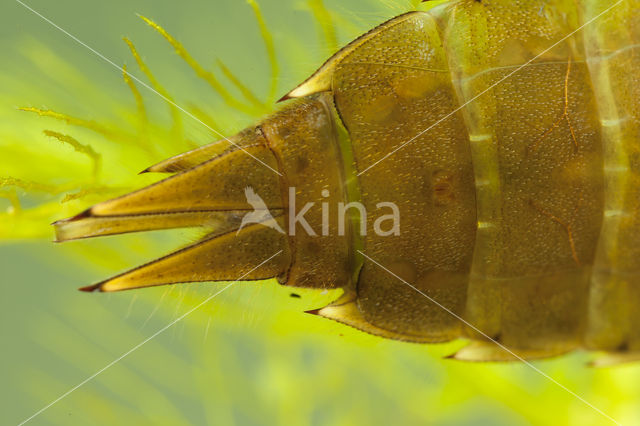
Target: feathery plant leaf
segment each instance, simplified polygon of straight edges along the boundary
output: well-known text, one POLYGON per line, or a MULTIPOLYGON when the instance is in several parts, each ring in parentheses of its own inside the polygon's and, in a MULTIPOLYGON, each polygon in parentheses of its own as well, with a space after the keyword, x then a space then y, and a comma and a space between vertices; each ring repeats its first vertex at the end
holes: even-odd
POLYGON ((180 43, 161 26, 146 17, 139 15, 141 19, 168 41, 175 51, 196 74, 196 75, 204 80, 218 93, 228 106, 250 114, 254 114, 259 111, 236 100, 220 82, 213 72, 205 69, 188 52, 180 43))
POLYGON ((271 83, 268 99, 269 104, 273 103, 277 97, 278 83, 280 75, 280 67, 276 55, 275 46, 273 41, 273 37, 267 26, 263 17, 261 9, 256 0, 247 0, 253 11, 259 27, 260 33, 264 42, 268 57, 271 71, 270 81, 271 83))

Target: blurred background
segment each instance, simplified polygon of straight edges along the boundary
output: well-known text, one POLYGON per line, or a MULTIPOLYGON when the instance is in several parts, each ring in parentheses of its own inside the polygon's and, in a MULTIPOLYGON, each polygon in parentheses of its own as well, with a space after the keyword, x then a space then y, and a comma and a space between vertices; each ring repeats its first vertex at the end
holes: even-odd
MULTIPOLYGON (((180 112, 17 2, 7 1, 0 6, 0 304, 2 348, 0 352, 0 424, 18 424, 224 287, 220 284, 188 284, 111 294, 86 294, 75 290, 197 239, 198 231, 182 230, 54 244, 51 222, 74 214, 96 202, 153 182, 158 176, 137 176, 139 171, 164 158, 219 138, 205 126, 180 112)), ((286 424, 302 425, 463 424, 521 425, 608 424, 607 419, 528 366, 517 364, 470 364, 441 359, 463 344, 418 345, 379 339, 301 311, 319 307, 336 297, 336 293, 318 294, 265 282, 236 284, 32 419, 30 425, 177 425, 200 424, 243 425, 286 424)), ((275 107, 273 102, 313 72, 335 50, 382 21, 420 6, 418 1, 386 0, 221 0, 177 2, 142 0, 99 2, 29 0, 28 5, 105 56, 149 84, 224 135, 232 135, 275 107), (209 74, 199 77, 164 38, 136 15, 146 16, 165 28, 209 74), (123 36, 138 50, 138 61, 123 36)), ((625 425, 640 422, 640 365, 595 370, 584 366, 591 355, 578 353, 534 365, 625 425)))

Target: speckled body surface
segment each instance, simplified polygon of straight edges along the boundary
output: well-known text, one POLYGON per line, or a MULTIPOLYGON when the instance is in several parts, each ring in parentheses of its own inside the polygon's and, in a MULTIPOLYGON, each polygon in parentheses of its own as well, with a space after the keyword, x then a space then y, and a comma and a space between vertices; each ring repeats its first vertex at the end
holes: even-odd
MULTIPOLYGON (((290 286, 345 289, 344 297, 316 313, 382 336, 418 342, 439 342, 463 337, 484 342, 488 336, 527 358, 550 356, 580 348, 632 354, 640 352, 640 240, 640 195, 640 53, 640 0, 625 0, 614 6, 606 1, 555 1, 457 0, 427 12, 414 12, 394 18, 345 47, 287 96, 294 99, 284 109, 231 139, 235 146, 224 153, 205 147, 151 167, 149 171, 178 173, 153 186, 97 206, 58 225, 59 239, 180 226, 206 226, 214 229, 202 242, 90 288, 108 291, 188 281, 232 280, 276 252, 278 260, 259 267, 243 278, 255 280, 276 277, 290 286), (399 234, 359 233, 352 222, 342 236, 335 221, 327 222, 328 235, 312 236, 300 231, 285 235, 257 224, 237 232, 239 215, 249 210, 241 189, 255 188, 283 228, 291 221, 289 188, 296 187, 297 202, 360 202, 371 212, 382 202, 393 202, 402 214, 399 234), (396 274, 428 297, 399 281, 396 274)), ((460 359, 499 360, 503 357, 482 344, 460 355, 460 359)), ((326 225, 319 211, 306 216, 313 230, 326 225)), ((368 214, 365 228, 372 229, 376 218, 368 214)))

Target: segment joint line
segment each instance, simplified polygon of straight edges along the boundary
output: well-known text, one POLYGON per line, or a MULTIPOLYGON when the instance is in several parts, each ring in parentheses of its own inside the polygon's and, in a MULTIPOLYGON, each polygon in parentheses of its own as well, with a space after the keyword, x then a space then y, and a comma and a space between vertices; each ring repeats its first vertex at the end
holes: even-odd
POLYGON ((478 333, 535 371, 561 388, 594 410, 615 424, 620 425, 620 423, 586 400, 571 390, 548 375, 498 341, 492 338, 469 322, 434 299, 381 264, 360 250, 356 250, 364 257, 421 295, 478 333))
POLYGON ((373 163, 357 174, 357 176, 360 176, 372 168, 412 142, 419 137, 423 135, 431 129, 450 117, 459 111, 518 72, 532 63, 537 59, 547 53, 566 40, 584 28, 598 19, 625 0, 618 0, 617 2, 587 21, 579 27, 562 38, 517 68, 470 99, 457 108, 452 111, 405 142, 401 144, 385 155, 380 159, 373 163))

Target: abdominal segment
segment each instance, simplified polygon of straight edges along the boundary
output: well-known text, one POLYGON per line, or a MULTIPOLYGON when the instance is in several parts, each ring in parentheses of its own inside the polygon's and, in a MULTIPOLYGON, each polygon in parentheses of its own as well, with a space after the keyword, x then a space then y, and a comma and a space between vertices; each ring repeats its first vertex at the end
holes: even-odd
POLYGON ((632 256, 640 247, 634 240, 638 197, 624 195, 640 189, 631 160, 640 141, 638 84, 638 1, 630 1, 581 32, 575 30, 611 5, 605 2, 553 2, 549 5, 500 1, 457 1, 438 8, 429 14, 415 13, 395 18, 347 47, 292 93, 314 92, 329 77, 338 112, 349 133, 364 204, 390 199, 402 207, 403 225, 400 236, 367 235, 362 241, 366 258, 358 278, 356 294, 317 312, 336 319, 384 336, 413 341, 434 342, 464 337, 479 341, 455 357, 470 360, 498 360, 552 356, 582 347, 618 352, 637 351, 636 328, 638 256, 632 256), (514 352, 506 352, 496 342, 514 352))

